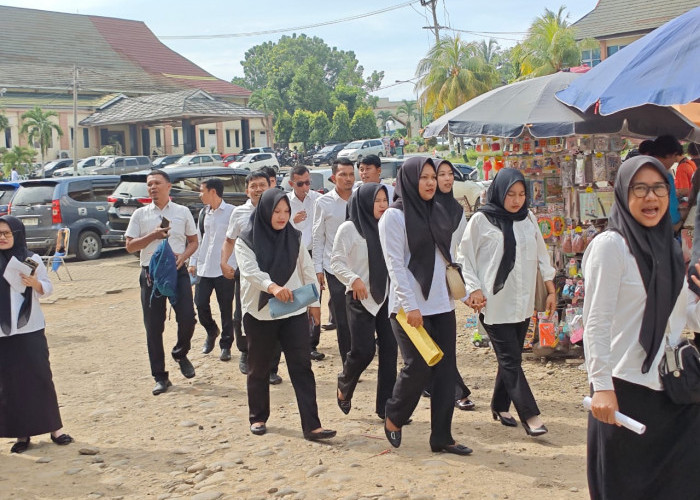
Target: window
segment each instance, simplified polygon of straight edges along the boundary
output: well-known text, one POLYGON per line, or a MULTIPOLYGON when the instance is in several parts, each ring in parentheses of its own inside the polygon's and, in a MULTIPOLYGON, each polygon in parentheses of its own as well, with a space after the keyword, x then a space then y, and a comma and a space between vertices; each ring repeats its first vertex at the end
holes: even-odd
POLYGON ((173 181, 172 188, 173 191, 188 192, 194 192, 199 193, 200 185, 201 181, 199 177, 187 177, 189 178, 184 178, 174 182, 173 181))
POLYGON ((104 186, 100 185, 93 188, 94 201, 99 202, 106 202, 108 197, 112 194, 114 190, 114 186, 104 186))
POLYGON ((600 63, 601 59, 600 48, 584 50, 581 53, 581 63, 593 67, 600 63))
POLYGON ((212 163, 213 161, 213 159, 209 156, 204 156, 202 157, 201 158, 201 163, 212 163))
POLYGON ((225 133, 226 143, 226 147, 229 148, 231 147, 231 141, 230 134, 230 130, 227 129, 225 133))
POLYGON ((83 133, 83 146, 84 148, 88 148, 90 147, 89 138, 89 130, 88 128, 84 128, 82 129, 83 133))
POLYGON ((607 47, 607 57, 609 57, 625 47, 627 46, 625 45, 610 45, 608 46, 607 47))
POLYGON ((200 132, 199 137, 200 135, 200 147, 204 147, 205 143, 205 138, 204 131, 205 130, 201 129, 198 131, 200 132))
POLYGON ((68 192, 68 196, 72 199, 79 202, 89 202, 93 201, 92 186, 91 181, 82 181, 80 182, 72 182, 69 187, 68 192))
POLYGON ((136 158, 127 158, 125 161, 125 166, 128 167, 136 167, 138 164, 136 158))
POLYGON ((179 145, 179 130, 175 129, 173 131, 173 146, 178 147, 179 145))
POLYGON ((251 146, 255 147, 255 131, 253 130, 250 131, 251 141, 251 146))
POLYGON ((151 162, 150 161, 147 157, 143 156, 140 156, 136 158, 139 165, 147 165, 151 162))
POLYGON ((70 140, 71 144, 73 143, 74 139, 74 131, 73 127, 70 127, 70 140))
POLYGON ((54 193, 55 183, 49 184, 35 184, 25 187, 20 187, 13 199, 13 206, 49 205, 51 205, 54 193))
POLYGON ((232 175, 230 176, 220 176, 214 177, 219 179, 223 182, 224 188, 224 192, 229 193, 233 192, 240 193, 245 193, 245 176, 241 175, 232 175))
POLYGON ((161 131, 160 129, 156 129, 155 132, 155 139, 156 147, 158 148, 162 147, 161 135, 161 131))
POLYGON ((11 132, 10 127, 6 128, 4 132, 5 134, 5 145, 8 149, 12 148, 11 132))
POLYGON ((237 128, 235 131, 235 147, 238 148, 240 147, 240 142, 239 131, 237 128))

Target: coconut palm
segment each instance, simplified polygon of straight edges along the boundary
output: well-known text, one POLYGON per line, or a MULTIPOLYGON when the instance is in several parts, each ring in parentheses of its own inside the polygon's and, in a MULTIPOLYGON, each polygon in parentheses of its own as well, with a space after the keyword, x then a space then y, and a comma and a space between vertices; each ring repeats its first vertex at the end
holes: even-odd
POLYGON ((477 43, 477 55, 481 57, 487 64, 496 65, 498 58, 499 51, 500 47, 496 40, 491 38, 487 41, 483 40, 477 43))
POLYGON ((411 136, 412 134, 412 119, 418 119, 418 109, 416 105, 416 101, 411 101, 403 100, 401 105, 398 106, 397 111, 398 115, 405 115, 406 117, 405 123, 408 135, 411 136))
POLYGON ((580 60, 580 50, 575 38, 575 29, 570 25, 564 6, 560 6, 557 12, 546 9, 543 15, 534 20, 529 29, 528 35, 522 44, 525 56, 532 70, 528 77, 536 77, 554 73, 564 68, 578 65, 580 60))
POLYGON ((3 164, 5 174, 9 176, 13 167, 15 167, 20 174, 26 174, 28 171, 28 167, 33 161, 36 151, 32 148, 21 146, 14 146, 11 150, 6 150, 0 158, 3 164))
POLYGON ((384 133, 386 130, 386 125, 387 121, 391 119, 392 115, 391 111, 383 110, 377 113, 377 117, 381 122, 381 129, 384 133))
POLYGON ((415 74, 419 79, 416 87, 422 92, 420 98, 425 104, 425 109, 432 110, 436 117, 493 88, 498 82, 498 75, 495 67, 487 63, 479 54, 478 44, 463 41, 458 35, 442 38, 419 63, 415 74))
POLYGON ((49 111, 45 112, 37 106, 31 110, 24 113, 21 117, 23 121, 20 130, 20 134, 28 134, 28 141, 31 143, 38 142, 40 147, 42 162, 45 158, 48 147, 51 142, 53 131, 56 131, 59 137, 63 135, 63 131, 59 125, 50 121, 50 117, 56 117, 59 115, 54 111, 49 111))

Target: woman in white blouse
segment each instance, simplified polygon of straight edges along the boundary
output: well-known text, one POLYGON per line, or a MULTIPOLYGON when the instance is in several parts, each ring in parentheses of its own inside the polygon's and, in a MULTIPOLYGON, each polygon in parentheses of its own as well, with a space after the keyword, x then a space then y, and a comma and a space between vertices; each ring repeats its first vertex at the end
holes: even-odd
POLYGON ((681 248, 675 239, 668 210, 670 186, 664 166, 652 157, 638 156, 624 162, 619 169, 615 183, 615 200, 608 222, 608 230, 595 238, 586 251, 582 264, 586 285, 584 304, 584 343, 587 371, 593 394, 588 426, 588 480, 591 497, 598 499, 700 499, 700 475, 696 471, 700 460, 700 405, 676 405, 664 393, 658 370, 667 336, 670 344, 677 344, 683 328, 700 331, 700 309, 697 296, 690 292, 685 281, 685 270, 681 248), (646 432, 641 436, 615 425, 614 413, 618 410, 646 425, 646 432))
POLYGON ((391 396, 386 405, 385 433, 392 446, 400 447, 402 434, 401 427, 408 422, 421 397, 421 392, 432 378, 430 446, 432 450, 468 456, 473 450, 456 442, 450 433, 454 406, 456 327, 454 303, 446 285, 446 263, 451 262, 450 244, 453 231, 450 219, 441 216, 434 199, 437 188, 437 172, 432 160, 425 157, 412 157, 405 162, 399 172, 396 189, 397 200, 384 214, 379 222, 380 240, 390 278, 389 310, 392 327, 404 360, 404 365, 398 377, 391 396), (408 324, 416 328, 423 326, 445 355, 434 367, 429 367, 397 320, 396 315, 403 308, 408 324))
POLYGON ((390 397, 396 380, 397 360, 397 344, 390 324, 388 312, 388 275, 379 240, 378 221, 388 207, 388 190, 381 183, 367 183, 359 186, 348 202, 348 220, 341 225, 336 233, 331 258, 332 273, 346 286, 346 303, 351 340, 351 348, 346 357, 342 373, 338 376, 337 399, 340 409, 347 415, 351 409, 351 401, 360 376, 372 361, 377 349, 378 353, 378 367, 376 401, 376 412, 383 420, 386 402, 390 397))
POLYGON ((491 404, 493 418, 506 426, 514 427, 518 424, 509 412, 512 401, 528 436, 538 436, 548 432, 540 416, 540 412, 521 366, 524 340, 534 308, 535 283, 538 264, 548 290, 547 310, 551 312, 556 308, 553 279, 555 272, 535 218, 528 210, 526 182, 521 172, 511 168, 504 168, 495 176, 487 192, 487 203, 471 218, 459 247, 458 262, 462 265, 467 291, 470 295, 467 304, 481 311, 480 318, 489 336, 498 361, 498 369, 491 404))
POLYGON ((48 433, 54 443, 65 446, 74 440, 62 431, 62 423, 50 366, 48 346, 44 331, 45 323, 38 299, 52 293, 53 288, 41 258, 27 249, 24 224, 13 216, 2 216, 0 220, 0 436, 17 438, 11 449, 11 453, 22 453, 30 446, 30 436, 48 433), (11 285, 4 276, 9 263, 13 258, 21 262, 30 259, 35 263, 34 273, 20 274, 21 281, 11 285))
MULTIPOLYGON (((318 415, 315 378, 311 366, 308 332, 308 319, 306 307, 273 319, 270 314, 269 299, 274 297, 282 302, 293 301, 293 291, 308 284, 318 285, 311 258, 301 242, 301 234, 289 224, 291 210, 289 200, 283 191, 272 188, 263 194, 253 215, 250 227, 240 235, 235 244, 236 259, 238 263, 241 277, 241 299, 244 316, 243 323, 248 341, 248 368, 247 383, 250 429, 254 435, 263 435, 267 432, 266 423, 270 414, 269 381, 269 370, 278 343, 284 353, 298 405, 304 437, 308 440, 328 439, 336 436, 336 431, 322 428, 318 415)), ((309 306, 309 312, 317 324, 320 320, 320 304, 316 302, 309 306)))

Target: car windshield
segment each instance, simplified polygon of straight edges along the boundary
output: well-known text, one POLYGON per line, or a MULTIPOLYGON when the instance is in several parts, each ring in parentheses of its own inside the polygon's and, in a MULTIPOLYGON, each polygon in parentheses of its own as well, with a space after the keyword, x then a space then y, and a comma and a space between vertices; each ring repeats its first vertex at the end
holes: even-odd
POLYGON ((108 158, 99 166, 104 167, 109 167, 113 166, 114 162, 115 162, 116 158, 108 158))
POLYGON ((148 191, 146 182, 123 181, 118 185, 113 194, 115 196, 127 197, 140 198, 144 198, 148 197, 148 191))
POLYGON ((252 153, 254 154, 249 154, 244 156, 236 161, 246 163, 250 163, 254 156, 258 154, 259 153, 252 153))
POLYGON ((7 204, 12 198, 15 191, 15 188, 12 186, 0 186, 0 203, 3 204, 7 204))
POLYGON ((192 155, 187 155, 182 157, 175 162, 177 164, 186 165, 195 157, 192 155))
POLYGON ((48 169, 52 168, 55 166, 59 163, 59 160, 56 160, 54 161, 49 162, 43 166, 45 167, 43 168, 48 169))
POLYGON ((55 184, 34 184, 36 185, 25 186, 21 186, 13 200, 13 205, 18 206, 45 205, 50 205, 52 201, 54 192, 55 184))
POLYGON ((323 153, 325 153, 333 151, 334 147, 335 146, 325 146, 318 152, 323 153))
POLYGON ((354 141, 345 146, 345 149, 360 149, 364 141, 354 141))

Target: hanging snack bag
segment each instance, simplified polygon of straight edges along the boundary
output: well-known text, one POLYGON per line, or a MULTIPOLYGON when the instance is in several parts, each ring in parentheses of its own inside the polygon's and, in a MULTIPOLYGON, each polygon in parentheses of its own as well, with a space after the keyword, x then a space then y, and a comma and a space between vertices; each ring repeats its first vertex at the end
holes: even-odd
POLYGON ((563 188, 569 188, 574 186, 574 178, 575 164, 570 156, 565 156, 563 161, 560 162, 562 185, 563 188))
POLYGON ((603 182, 608 180, 606 168, 606 159, 603 153, 597 152, 592 156, 593 180, 595 182, 603 182))
POLYGON ((562 241, 562 251, 566 254, 573 254, 573 246, 571 230, 567 229, 564 234, 562 241))
POLYGON ((610 151, 617 152, 621 151, 624 149, 626 141, 622 138, 618 136, 614 136, 610 138, 610 151))
POLYGON ((592 139, 590 136, 581 136, 579 139, 578 144, 579 150, 588 152, 592 151, 593 148, 592 139))
POLYGON ((538 325, 539 343, 540 347, 556 347, 558 341, 558 337, 556 333, 556 329, 554 323, 550 321, 541 321, 538 325))
POLYGON ((582 232, 582 228, 579 226, 577 226, 574 231, 574 235, 572 239, 572 247, 574 253, 583 253, 585 249, 585 241, 582 232))
POLYGON ((576 185, 581 185, 585 184, 585 157, 581 155, 576 157, 575 164, 575 176, 574 180, 576 185))
POLYGON ((594 139, 594 147, 595 151, 600 152, 607 152, 609 148, 609 141, 608 137, 604 136, 596 136, 594 139))

